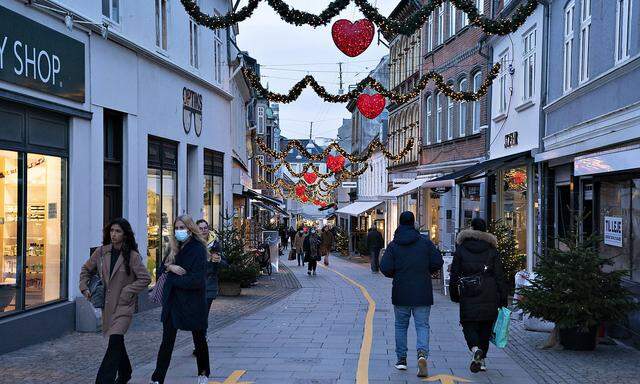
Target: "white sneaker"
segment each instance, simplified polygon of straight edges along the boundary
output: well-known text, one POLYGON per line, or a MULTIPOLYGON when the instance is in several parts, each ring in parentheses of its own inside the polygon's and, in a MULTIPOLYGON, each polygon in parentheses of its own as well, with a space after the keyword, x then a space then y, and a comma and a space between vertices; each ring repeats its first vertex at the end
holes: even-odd
POLYGON ((149 384, 161 384, 157 381, 150 381, 149 384))
POLYGON ((197 380, 196 384, 208 384, 209 382, 209 378, 207 376, 201 375, 197 377, 197 380))
POLYGON ((487 370, 486 364, 485 363, 485 359, 481 359, 480 371, 482 372, 486 372, 487 370))

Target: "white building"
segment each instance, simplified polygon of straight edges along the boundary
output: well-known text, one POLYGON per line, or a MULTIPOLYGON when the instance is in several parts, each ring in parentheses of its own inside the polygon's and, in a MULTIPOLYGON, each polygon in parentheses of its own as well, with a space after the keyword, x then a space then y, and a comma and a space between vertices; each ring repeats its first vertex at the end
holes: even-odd
MULTIPOLYGON (((0 250, 0 332, 5 335, 0 352, 41 341, 74 329, 74 300, 81 295, 77 289, 79 270, 93 248, 101 243, 104 223, 120 215, 131 221, 144 261, 154 276, 165 236, 172 231, 172 222, 179 214, 190 213, 196 218, 204 217, 215 227, 222 209, 231 204, 231 148, 236 147, 231 100, 242 91, 231 87, 229 79, 235 57, 228 57, 227 30, 234 34, 235 29, 211 31, 192 22, 178 0, 119 1, 38 0, 29 5, 23 1, 3 0, 0 8, 0 168, 6 177, 0 179, 0 250)), ((207 13, 226 13, 233 6, 229 0, 200 0, 200 5, 207 13)), ((233 108, 236 115, 245 114, 237 103, 233 108)))

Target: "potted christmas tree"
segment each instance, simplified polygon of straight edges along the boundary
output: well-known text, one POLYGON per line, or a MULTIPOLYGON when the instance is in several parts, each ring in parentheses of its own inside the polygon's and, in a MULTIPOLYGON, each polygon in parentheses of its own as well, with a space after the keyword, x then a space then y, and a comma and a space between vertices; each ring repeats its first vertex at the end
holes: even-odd
POLYGON ((601 324, 622 319, 637 306, 633 301, 628 290, 621 285, 621 279, 628 271, 612 271, 607 268, 613 264, 612 260, 602 257, 597 250, 601 239, 594 235, 581 239, 573 230, 568 238, 561 240, 565 246, 560 249, 551 249, 545 255, 541 255, 536 270, 536 277, 529 286, 521 288, 519 292, 524 298, 517 305, 531 316, 554 322, 558 330, 560 344, 567 350, 594 350, 596 346, 596 333, 601 324))
POLYGON ((513 294, 515 286, 515 274, 526 267, 526 254, 520 253, 518 247, 513 229, 501 219, 490 222, 489 232, 495 235, 498 241, 497 244, 497 251, 503 267, 505 278, 510 290, 509 294, 513 294))
POLYGON ((232 219, 227 214, 223 219, 223 228, 216 232, 220 243, 221 255, 228 262, 228 267, 220 270, 218 275, 219 281, 219 294, 222 296, 237 296, 241 294, 241 285, 247 282, 254 281, 260 274, 259 267, 252 253, 246 251, 244 239, 242 235, 244 232, 244 228, 236 228, 233 224, 232 219))

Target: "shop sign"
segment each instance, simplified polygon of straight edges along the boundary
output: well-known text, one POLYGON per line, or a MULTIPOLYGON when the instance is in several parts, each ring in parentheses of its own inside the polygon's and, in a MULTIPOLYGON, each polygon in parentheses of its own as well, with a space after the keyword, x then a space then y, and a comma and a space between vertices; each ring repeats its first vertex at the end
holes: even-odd
POLYGON ((342 181, 341 187, 346 189, 357 188, 357 182, 350 182, 344 181, 343 183, 342 181))
POLYGON ((518 132, 516 131, 505 135, 504 148, 509 148, 514 147, 518 145, 518 132))
POLYGON ((85 102, 85 48, 83 43, 78 41, 10 10, 0 7, 0 80, 51 94, 75 101, 85 102))
POLYGON ((442 187, 433 187, 432 186, 431 191, 436 194, 441 195, 448 193, 451 189, 451 187, 444 187, 440 186, 442 187))
POLYGON ((194 125, 196 136, 200 137, 202 130, 202 95, 192 90, 185 87, 183 90, 183 127, 186 134, 190 133, 192 121, 194 125))
POLYGON ((604 221, 604 244, 617 247, 623 247, 622 219, 621 217, 615 217, 605 216, 604 221))
POLYGON ((587 201, 592 201, 593 199, 593 185, 591 184, 585 184, 584 187, 584 200, 587 201))

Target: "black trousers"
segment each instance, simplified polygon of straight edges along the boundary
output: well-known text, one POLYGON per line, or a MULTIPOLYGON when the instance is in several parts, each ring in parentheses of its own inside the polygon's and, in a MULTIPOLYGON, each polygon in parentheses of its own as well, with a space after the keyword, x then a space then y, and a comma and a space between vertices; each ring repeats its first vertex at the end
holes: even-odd
MULTIPOLYGON (((162 342, 158 353, 155 371, 152 376, 152 381, 157 381, 162 384, 164 382, 170 363, 177 333, 177 329, 173 325, 170 318, 163 324, 163 333, 162 342)), ((206 339, 206 330, 192 331, 193 340, 195 345, 198 375, 203 375, 208 377, 210 374, 210 369, 208 347, 206 339)))
POLYGON ((379 272, 379 257, 380 249, 374 249, 374 250, 370 252, 370 260, 371 270, 374 272, 379 272))
POLYGON ((317 261, 315 259, 311 259, 313 260, 308 261, 308 271, 316 271, 317 265, 317 261))
POLYGON ((128 355, 124 343, 124 335, 111 335, 109 338, 108 346, 97 374, 95 384, 111 384, 116 383, 116 374, 118 377, 117 384, 124 384, 128 382, 132 374, 132 369, 128 355))
POLYGON ((461 322, 465 339, 470 350, 474 347, 480 348, 483 352, 483 358, 486 358, 489 349, 490 339, 491 338, 494 321, 467 321, 461 322))

